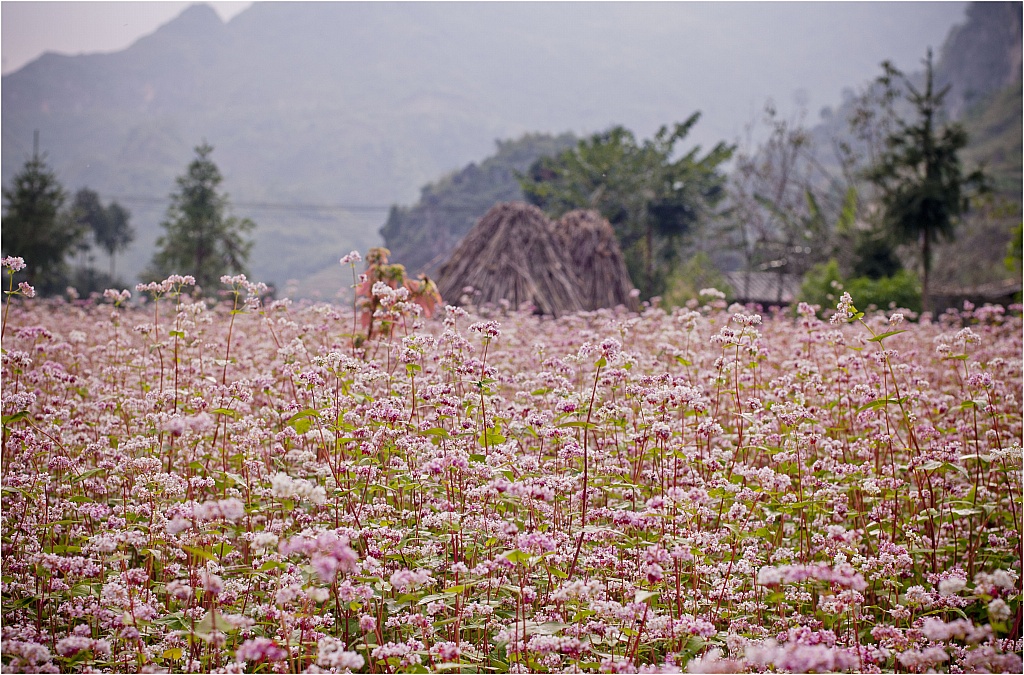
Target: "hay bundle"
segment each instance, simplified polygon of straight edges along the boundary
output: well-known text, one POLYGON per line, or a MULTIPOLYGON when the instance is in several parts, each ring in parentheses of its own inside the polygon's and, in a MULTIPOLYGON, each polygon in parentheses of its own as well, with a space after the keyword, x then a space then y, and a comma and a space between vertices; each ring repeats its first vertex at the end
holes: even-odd
POLYGON ((585 309, 612 308, 621 304, 634 311, 638 309, 638 300, 630 295, 634 287, 629 275, 622 253, 611 224, 595 210, 575 210, 567 213, 553 225, 553 233, 560 250, 565 251, 571 259, 575 274, 579 279, 585 309))
POLYGON ((517 308, 521 303, 531 302, 540 313, 557 316, 579 311, 584 308, 578 281, 562 249, 556 246, 549 221, 539 208, 522 202, 507 202, 497 204, 489 210, 459 244, 449 260, 440 267, 438 286, 443 298, 448 302, 457 302, 466 286, 470 286, 480 293, 477 301, 496 303, 505 299, 517 308))

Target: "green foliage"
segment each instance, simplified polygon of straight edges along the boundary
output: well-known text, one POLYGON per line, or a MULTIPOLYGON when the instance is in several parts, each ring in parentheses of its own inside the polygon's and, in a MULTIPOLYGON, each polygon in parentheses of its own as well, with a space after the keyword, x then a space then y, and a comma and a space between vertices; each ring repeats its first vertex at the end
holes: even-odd
POLYGON ((223 179, 219 170, 210 157, 213 147, 205 142, 195 148, 196 156, 189 166, 186 173, 177 179, 178 192, 174 193, 165 221, 161 225, 166 233, 157 240, 158 250, 146 275, 151 280, 161 279, 172 273, 193 275, 196 285, 205 289, 217 288, 221 275, 243 273, 253 244, 244 236, 255 228, 255 223, 246 218, 241 219, 227 216, 229 205, 227 195, 217 191, 223 179))
POLYGON ((714 265, 709 255, 703 250, 694 255, 682 265, 674 270, 668 277, 667 288, 662 301, 662 307, 668 308, 685 305, 688 300, 699 298, 700 290, 708 288, 714 288, 723 292, 728 296, 732 295, 732 290, 728 283, 722 275, 714 265))
POLYGON ((903 269, 903 265, 895 253, 893 244, 885 232, 880 232, 873 230, 866 230, 857 233, 854 249, 855 261, 853 267, 853 276, 858 277, 866 277, 872 279, 879 279, 894 275, 903 269))
POLYGON ((129 224, 130 212, 115 201, 104 207, 101 203, 97 192, 84 187, 78 191, 72 204, 72 216, 78 224, 91 231, 96 242, 110 257, 110 270, 109 275, 112 279, 116 274, 115 257, 117 253, 125 250, 135 237, 135 229, 129 224))
POLYGON ((661 127, 652 139, 639 143, 632 132, 621 126, 593 135, 555 157, 541 158, 519 179, 527 199, 555 218, 576 208, 592 208, 602 213, 615 229, 631 276, 645 296, 655 295, 666 288, 667 275, 677 257, 681 238, 697 229, 710 218, 724 194, 725 177, 720 171, 721 164, 730 158, 734 148, 721 142, 701 158, 699 145, 679 157, 676 144, 686 137, 701 115, 695 112, 685 122, 661 127))
POLYGON ((431 273, 449 256, 461 239, 491 207, 500 202, 523 200, 524 196, 516 177, 542 156, 555 155, 575 144, 577 139, 570 132, 556 136, 541 134, 527 134, 515 140, 497 141, 497 153, 478 164, 472 163, 464 168, 422 188, 422 194, 418 203, 411 207, 392 206, 386 224, 379 230, 392 257, 410 270, 431 273))
POLYGON ((922 306, 922 294, 919 280, 911 271, 900 270, 889 276, 874 278, 866 276, 859 276, 844 280, 841 274, 838 262, 833 258, 827 262, 813 266, 804 277, 800 293, 800 300, 812 305, 819 305, 822 311, 834 309, 844 291, 849 292, 860 309, 867 310, 873 307, 887 310, 891 305, 919 312, 922 306))
POLYGON ((874 279, 866 277, 856 277, 850 280, 845 284, 845 288, 853 297, 857 298, 858 305, 869 310, 872 306, 883 309, 894 306, 920 312, 922 307, 922 295, 920 281, 914 273, 907 270, 900 270, 891 276, 874 279))
POLYGON ((968 210, 970 194, 985 189, 985 178, 979 170, 964 176, 958 154, 967 144, 968 138, 963 126, 956 123, 941 126, 939 116, 948 87, 935 92, 931 54, 930 50, 926 62, 925 85, 922 92, 913 86, 905 76, 887 62, 883 64, 884 74, 879 81, 890 89, 899 80, 907 90, 907 98, 914 107, 917 118, 911 125, 899 119, 895 129, 886 139, 884 152, 867 174, 869 179, 880 188, 884 225, 897 240, 910 243, 920 242, 924 301, 927 306, 932 245, 942 240, 953 240, 961 215, 968 210))
POLYGON ((82 229, 62 211, 67 196, 55 174, 45 162, 45 157, 35 154, 13 178, 11 186, 3 189, 4 211, 2 221, 4 254, 22 257, 26 260, 28 280, 42 293, 52 293, 58 291, 67 271, 65 259, 82 239, 82 229))
POLYGON ((1016 225, 1011 232, 1011 237, 1004 260, 1004 264, 1007 270, 1015 273, 1020 277, 1022 270, 1022 261, 1024 261, 1024 223, 1016 225))

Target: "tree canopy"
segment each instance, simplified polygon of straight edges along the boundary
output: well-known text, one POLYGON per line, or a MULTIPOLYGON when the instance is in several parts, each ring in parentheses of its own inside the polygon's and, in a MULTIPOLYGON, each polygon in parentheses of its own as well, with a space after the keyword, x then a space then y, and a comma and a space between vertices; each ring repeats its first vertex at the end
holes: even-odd
POLYGON ((156 279, 173 273, 193 275, 199 287, 209 289, 217 287, 221 275, 244 273, 253 242, 245 236, 256 227, 251 219, 229 216, 229 197, 219 189, 223 179, 219 169, 210 157, 214 147, 205 142, 195 148, 196 155, 184 174, 176 179, 178 191, 172 194, 166 218, 160 225, 166 232, 157 241, 158 248, 147 276, 156 279))
POLYGON ((108 254, 110 261, 110 278, 114 279, 116 268, 116 254, 125 250, 134 239, 135 233, 134 229, 130 224, 130 212, 115 201, 104 207, 96 192, 85 187, 76 192, 72 207, 72 217, 81 225, 90 230, 96 243, 108 254))
POLYGON ((725 178, 719 167, 732 155, 733 147, 721 142, 701 157, 699 145, 680 155, 676 149, 701 116, 695 112, 684 122, 661 127, 653 138, 639 142, 631 131, 621 126, 593 135, 555 156, 538 159, 519 180, 526 198, 555 218, 577 208, 597 209, 612 224, 619 239, 632 278, 646 297, 663 292, 669 269, 678 257, 681 238, 695 229, 711 215, 724 194, 725 178))

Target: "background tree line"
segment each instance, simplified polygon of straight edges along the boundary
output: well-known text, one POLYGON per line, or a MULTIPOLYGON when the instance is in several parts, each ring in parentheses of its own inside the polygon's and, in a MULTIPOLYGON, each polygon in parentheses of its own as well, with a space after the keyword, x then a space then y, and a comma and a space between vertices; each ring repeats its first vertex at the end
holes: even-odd
MULTIPOLYGON (((115 201, 104 205, 95 191, 85 188, 78 190, 69 204, 67 191, 37 149, 3 192, 4 207, 2 247, 4 254, 23 257, 27 263, 26 278, 43 295, 59 294, 70 286, 85 294, 128 284, 116 276, 116 256, 133 241, 135 233, 130 221, 131 213, 115 201), (99 271, 94 267, 93 246, 105 251, 109 258, 109 273, 99 271)), ((219 189, 223 177, 211 158, 212 146, 204 142, 195 148, 195 157, 184 174, 176 179, 176 190, 161 226, 164 230, 150 266, 143 275, 143 281, 161 280, 172 273, 193 275, 200 288, 216 289, 221 275, 243 273, 253 244, 248 235, 256 226, 251 220, 229 216, 229 198, 219 189)))
MULTIPOLYGON (((920 85, 886 62, 877 81, 864 92, 848 123, 859 146, 842 141, 835 142, 836 165, 826 167, 800 119, 782 120, 770 103, 764 112, 767 137, 754 153, 742 153, 722 142, 703 156, 699 147, 683 150, 678 147, 699 118, 698 113, 642 142, 620 126, 584 139, 556 156, 539 158, 519 180, 527 199, 556 217, 574 208, 596 208, 614 225, 634 281, 645 297, 667 293, 671 299, 684 299, 699 287, 691 277, 713 278, 710 252, 720 267, 739 266, 744 280, 766 272, 778 277, 779 300, 786 278, 804 281, 801 296, 828 308, 844 284, 856 285, 864 302, 887 306, 891 300, 914 310, 928 309, 935 246, 953 240, 971 204, 990 191, 982 169, 964 170, 960 155, 969 141, 964 125, 945 116, 942 103, 950 87, 937 88, 930 51, 920 85), (727 176, 723 167, 732 159, 733 167, 727 176)), ((745 288, 731 288, 733 297, 750 298, 745 288)))
MULTIPOLYGON (((833 162, 829 162, 800 117, 784 121, 769 103, 764 112, 764 140, 752 152, 721 142, 707 152, 684 143, 700 116, 699 111, 643 140, 621 125, 582 139, 536 134, 498 144, 498 155, 424 188, 420 206, 393 210, 381 232, 399 263, 418 255, 422 266, 439 262, 442 255, 426 244, 453 244, 492 203, 521 196, 557 217, 574 208, 596 208, 613 224, 631 275, 645 298, 663 294, 670 302, 683 302, 705 285, 724 285, 719 271, 740 269, 744 274, 729 289, 735 298, 749 298, 747 284, 752 275, 770 273, 782 286, 802 279, 804 298, 826 306, 834 303, 837 287, 854 283, 868 302, 893 300, 917 310, 927 302, 936 247, 954 238, 970 204, 985 193, 988 184, 979 170, 963 170, 961 156, 969 137, 963 125, 949 120, 942 108, 948 87, 936 88, 930 53, 922 80, 916 82, 885 63, 880 78, 863 92, 848 119, 852 135, 833 141, 833 162)), ((84 187, 71 200, 37 151, 4 191, 3 252, 26 257, 41 292, 56 293, 71 283, 86 291, 116 285, 116 257, 134 237, 129 213, 114 201, 104 206, 96 193, 84 187), (93 248, 107 252, 110 272, 101 274, 93 265, 93 248)), ((176 184, 146 280, 159 279, 170 273, 193 274, 201 287, 215 287, 221 274, 244 272, 251 249, 252 220, 231 217, 220 173, 211 158, 213 148, 204 142, 176 184)))

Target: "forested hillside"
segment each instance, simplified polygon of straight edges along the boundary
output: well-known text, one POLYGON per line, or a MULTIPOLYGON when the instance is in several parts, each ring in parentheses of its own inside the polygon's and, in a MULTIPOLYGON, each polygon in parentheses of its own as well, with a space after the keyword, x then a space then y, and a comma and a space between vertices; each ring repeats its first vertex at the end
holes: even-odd
POLYGON ((554 155, 576 143, 576 138, 570 132, 556 136, 541 134, 528 134, 516 140, 497 142, 497 152, 479 164, 471 163, 466 167, 424 187, 419 201, 411 207, 393 207, 380 233, 391 252, 393 262, 404 264, 410 272, 434 274, 459 241, 495 203, 523 199, 523 194, 516 177, 540 157, 554 155))

